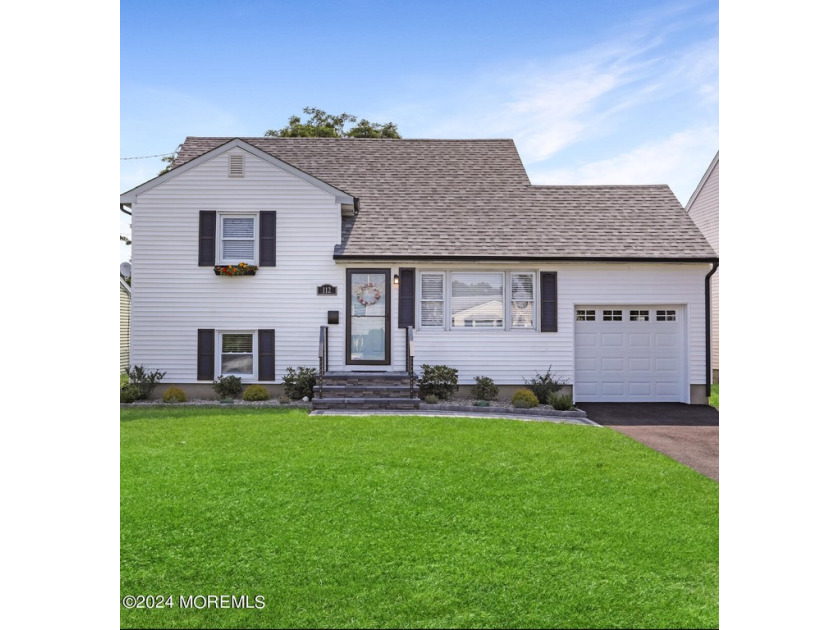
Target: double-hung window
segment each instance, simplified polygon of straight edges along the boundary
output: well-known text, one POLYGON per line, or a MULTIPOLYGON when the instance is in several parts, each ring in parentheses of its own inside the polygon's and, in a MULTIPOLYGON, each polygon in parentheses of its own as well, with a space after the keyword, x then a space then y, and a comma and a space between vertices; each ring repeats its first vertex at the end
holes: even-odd
POLYGON ((445 321, 444 315, 445 277, 443 273, 431 273, 423 272, 420 276, 420 320, 422 328, 443 328, 445 321))
POLYGON ((518 329, 531 329, 535 328, 534 308, 535 292, 535 274, 515 272, 510 275, 511 280, 510 284, 511 288, 510 296, 511 314, 511 328, 518 329))
POLYGON ((220 342, 218 346, 220 350, 220 371, 222 375, 251 376, 255 375, 254 332, 219 332, 220 342))
POLYGON ((220 241, 218 250, 219 254, 219 264, 226 265, 244 262, 248 264, 257 264, 256 214, 221 214, 219 234, 220 241))

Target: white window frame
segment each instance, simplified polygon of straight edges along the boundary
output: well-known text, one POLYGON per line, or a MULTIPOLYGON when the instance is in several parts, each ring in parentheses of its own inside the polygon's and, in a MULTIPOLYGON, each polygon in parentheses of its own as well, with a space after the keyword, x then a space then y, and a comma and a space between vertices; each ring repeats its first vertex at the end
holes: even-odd
POLYGON ((537 318, 538 306, 537 295, 538 291, 537 282, 537 274, 533 271, 511 271, 507 273, 506 283, 508 288, 508 298, 506 304, 510 306, 507 317, 508 321, 508 328, 511 330, 537 330, 537 318), (532 306, 532 322, 530 326, 513 326, 513 276, 519 276, 531 276, 532 288, 532 294, 531 298, 532 306))
POLYGON ((512 331, 518 334, 534 333, 540 331, 540 301, 539 272, 535 270, 461 269, 453 270, 440 270, 430 269, 418 272, 419 280, 416 284, 415 303, 415 320, 417 324, 417 330, 442 331, 468 331, 468 335, 475 331, 512 331), (502 326, 498 327, 480 326, 466 327, 456 327, 452 325, 452 290, 453 274, 485 274, 497 276, 502 275, 502 297, 503 313, 502 326), (533 284, 533 302, 532 325, 514 327, 512 323, 513 310, 510 304, 512 296, 512 275, 531 275, 533 284), (422 318, 422 279, 424 275, 442 276, 444 290, 443 295, 443 326, 424 325, 422 318))
POLYGON ((217 212, 217 219, 216 241, 217 265, 234 265, 242 262, 252 265, 256 265, 259 258, 259 214, 255 212, 217 212), (228 218, 249 218, 253 219, 254 227, 254 234, 253 238, 254 248, 254 254, 253 258, 247 259, 227 259, 223 257, 223 245, 225 240, 251 240, 249 239, 225 239, 223 233, 224 218, 228 218))
POLYGON ((417 307, 416 320, 419 324, 418 329, 437 330, 446 330, 447 326, 448 310, 447 306, 448 302, 447 293, 447 273, 442 271, 427 271, 419 273, 420 280, 417 284, 417 292, 416 297, 417 307), (423 285, 423 276, 441 276, 442 280, 442 300, 423 299, 422 287, 423 285), (429 302, 436 302, 441 301, 442 311, 442 322, 440 326, 423 324, 422 315, 422 305, 424 301, 429 302))
POLYGON ((460 331, 503 331, 509 328, 508 324, 509 310, 506 305, 508 292, 507 288, 508 280, 506 272, 495 270, 468 270, 457 270, 448 272, 446 289, 448 305, 446 304, 447 317, 446 322, 449 330, 460 331), (452 292, 453 276, 466 274, 474 275, 501 276, 502 282, 502 294, 500 298, 502 306, 501 326, 462 326, 457 327, 452 324, 452 292))
POLYGON ((251 380, 256 379, 259 360, 257 342, 257 330, 217 330, 216 343, 217 350, 215 359, 216 363, 216 374, 223 376, 236 376, 244 380, 251 380), (252 365, 252 371, 250 374, 236 373, 228 373, 222 372, 223 335, 250 335, 252 339, 251 345, 252 349, 251 354, 253 358, 252 365))

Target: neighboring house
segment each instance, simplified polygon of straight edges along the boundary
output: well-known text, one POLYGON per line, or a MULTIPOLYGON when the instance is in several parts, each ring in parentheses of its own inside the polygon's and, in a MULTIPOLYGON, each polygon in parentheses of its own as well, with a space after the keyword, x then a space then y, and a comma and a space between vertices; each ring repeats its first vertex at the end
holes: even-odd
POLYGON ((236 374, 246 383, 279 384, 287 367, 319 366, 319 340, 326 329, 329 370, 355 373, 351 384, 371 373, 405 372, 410 347, 416 363, 457 367, 461 386, 473 385, 475 376, 489 376, 499 385, 514 387, 548 368, 571 384, 576 401, 667 401, 705 403, 707 389, 705 279, 718 257, 667 186, 532 186, 512 140, 432 140, 187 137, 170 171, 121 195, 121 203, 132 206, 132 362, 167 372, 164 382, 204 392, 218 375, 236 374), (215 266, 241 263, 259 267, 254 276, 217 276, 215 266))
MULTIPOLYGON (((719 257, 719 151, 713 159, 687 204, 686 210, 715 251, 719 257)), ((714 383, 719 383, 719 271, 716 271, 710 281, 711 289, 710 293, 711 301, 711 347, 713 378, 714 383)))
POLYGON ((130 325, 131 295, 131 289, 124 280, 120 277, 120 370, 122 374, 129 366, 130 325))

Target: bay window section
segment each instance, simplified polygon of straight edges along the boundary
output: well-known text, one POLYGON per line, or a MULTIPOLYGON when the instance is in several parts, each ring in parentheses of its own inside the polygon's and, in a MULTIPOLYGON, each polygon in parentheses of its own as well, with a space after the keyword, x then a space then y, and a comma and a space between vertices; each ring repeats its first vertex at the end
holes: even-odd
POLYGON ((421 328, 444 328, 444 273, 421 273, 420 310, 420 320, 421 328))
POLYGON ((463 328, 497 328, 502 329, 504 325, 504 273, 468 272, 452 272, 450 276, 451 294, 451 325, 452 329, 463 328))
POLYGON ((511 273, 511 327, 515 329, 528 328, 535 328, 534 311, 534 303, 535 295, 534 291, 535 281, 535 274, 531 273, 511 273))

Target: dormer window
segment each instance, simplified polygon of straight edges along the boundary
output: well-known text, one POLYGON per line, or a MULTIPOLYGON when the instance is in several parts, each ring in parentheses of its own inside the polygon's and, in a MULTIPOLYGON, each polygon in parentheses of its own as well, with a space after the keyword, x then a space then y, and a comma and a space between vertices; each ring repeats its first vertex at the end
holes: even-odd
POLYGON ((231 154, 229 157, 229 177, 234 178, 240 178, 244 177, 244 155, 240 154, 231 154))

